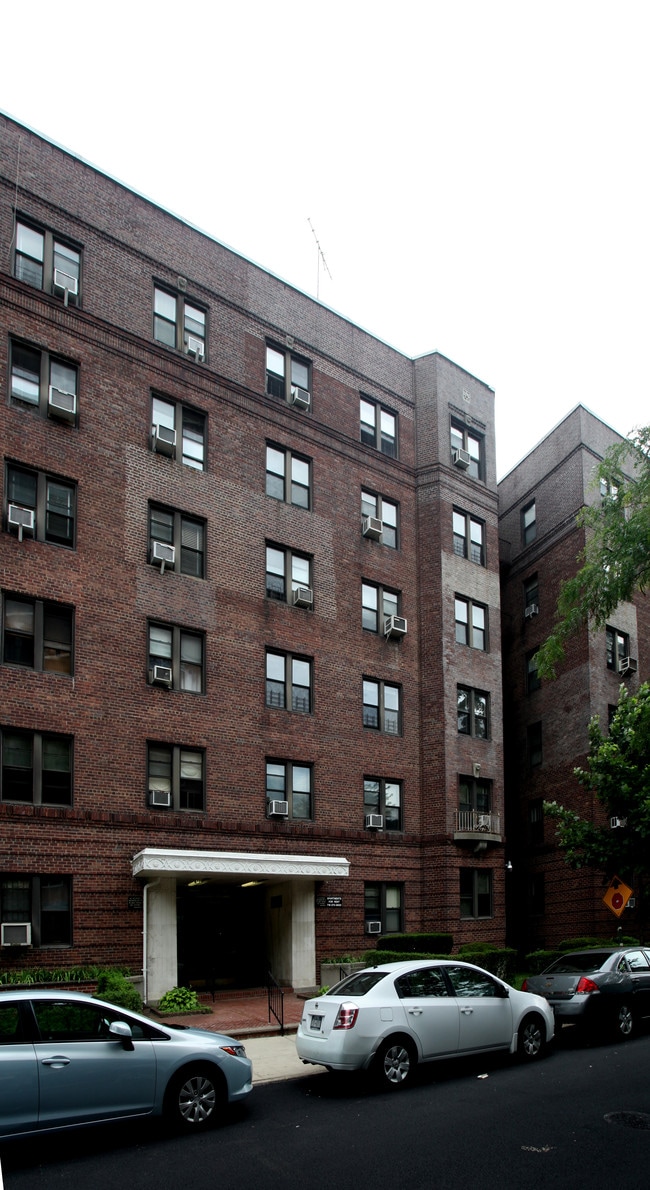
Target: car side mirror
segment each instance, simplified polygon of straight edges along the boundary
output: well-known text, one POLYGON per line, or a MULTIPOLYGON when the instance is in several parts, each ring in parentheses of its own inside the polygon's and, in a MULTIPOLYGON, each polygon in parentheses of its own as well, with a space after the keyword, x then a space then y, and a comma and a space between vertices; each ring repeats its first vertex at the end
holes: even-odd
POLYGON ((111 1022, 108 1031, 110 1036, 122 1041, 123 1047, 127 1052, 134 1049, 132 1037, 132 1030, 128 1023, 124 1021, 116 1020, 111 1022))
POLYGON ((510 989, 504 985, 501 984, 497 985, 498 989, 497 996, 500 998, 509 998, 510 993, 510 989))

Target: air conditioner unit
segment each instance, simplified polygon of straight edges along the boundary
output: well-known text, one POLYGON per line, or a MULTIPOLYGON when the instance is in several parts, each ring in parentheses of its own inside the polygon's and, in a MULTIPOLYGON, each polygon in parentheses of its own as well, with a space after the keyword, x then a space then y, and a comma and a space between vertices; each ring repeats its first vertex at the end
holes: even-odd
POLYGON ((69 423, 74 423, 76 416, 76 394, 63 391, 58 389, 53 386, 49 386, 48 405, 48 414, 52 417, 65 421, 69 423))
POLYGON ((152 448, 155 452, 163 454, 169 457, 173 457, 175 452, 176 442, 176 433, 175 429, 159 425, 155 423, 152 428, 152 448))
POLYGON ((291 396, 292 404, 298 408, 304 409, 308 410, 310 408, 311 398, 309 391, 296 386, 291 386, 291 396))
POLYGON ((11 923, 4 923, 0 924, 0 946, 31 946, 31 922, 11 923))
POLYGON ((363 517, 362 532, 364 536, 374 540, 381 540, 382 534, 382 521, 378 518, 370 516, 363 517))
POLYGON ((525 608, 524 615, 525 618, 529 618, 539 613, 539 609, 537 603, 531 603, 525 608))
POLYGON ((155 684, 162 685, 169 688, 172 684, 173 676, 172 667, 163 665, 154 665, 150 671, 150 683, 155 684))
POLYGON ((172 804, 172 795, 170 791, 162 790, 149 790, 149 804, 152 806, 166 808, 170 808, 172 804))
POLYGON ((403 617, 395 615, 391 615, 385 619, 384 634, 387 637, 398 638, 404 636, 407 632, 407 620, 403 617))
POLYGON ((53 287, 56 292, 62 292, 64 296, 64 305, 68 305, 69 296, 72 295, 75 299, 78 295, 78 279, 71 275, 60 269, 54 269, 53 287))
POLYGON ((154 541, 152 549, 152 564, 160 564, 162 574, 166 565, 174 566, 175 561, 175 547, 165 543, 154 541))
POLYGON ((631 657, 625 657, 621 659, 620 666, 620 674, 637 673, 638 664, 637 660, 631 657))
POLYGON ((299 586, 293 590, 293 605, 300 607, 312 607, 313 603, 313 591, 309 588, 299 586))
POLYGON ((610 817, 610 829, 624 828, 627 824, 627 818, 619 817, 610 817))
POLYGON ((275 816, 276 817, 288 817, 288 801, 280 800, 271 800, 268 804, 268 813, 269 817, 275 816))
POLYGON ((381 934, 382 928, 381 921, 366 921, 365 926, 365 930, 366 934, 381 934))
POLYGON ((471 457, 468 451, 459 448, 452 450, 452 461, 455 466, 463 470, 468 470, 471 462, 471 457))
POLYGON ((24 531, 34 534, 35 516, 34 510, 15 504, 9 504, 8 509, 8 524, 9 528, 17 528, 19 541, 22 541, 24 531))
POLYGON ((188 335, 185 346, 185 352, 194 356, 197 362, 202 362, 205 357, 205 346, 202 340, 192 335, 188 335))
POLYGON ((365 826, 367 829, 382 830, 384 823, 383 815, 375 813, 370 813, 365 815, 365 826))

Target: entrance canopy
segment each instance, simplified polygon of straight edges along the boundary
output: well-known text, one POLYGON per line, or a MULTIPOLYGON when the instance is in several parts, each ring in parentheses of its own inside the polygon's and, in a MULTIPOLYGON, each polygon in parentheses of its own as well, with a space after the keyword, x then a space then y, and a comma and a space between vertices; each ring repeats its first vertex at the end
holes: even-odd
POLYGON ((132 873, 134 877, 166 876, 181 879, 201 878, 215 880, 226 880, 249 878, 257 881, 306 880, 347 877, 349 873, 349 861, 339 857, 256 853, 149 848, 145 848, 135 855, 132 862, 132 873))

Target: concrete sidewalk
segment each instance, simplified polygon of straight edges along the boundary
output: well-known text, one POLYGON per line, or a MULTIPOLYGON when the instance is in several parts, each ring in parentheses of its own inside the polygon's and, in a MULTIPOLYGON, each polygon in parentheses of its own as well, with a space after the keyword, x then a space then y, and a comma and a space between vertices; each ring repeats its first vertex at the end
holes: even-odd
POLYGON ((307 1075, 323 1072, 324 1068, 312 1065, 306 1065, 297 1057, 295 1042, 295 1032, 282 1035, 276 1034, 265 1036, 251 1036, 240 1039, 245 1046, 247 1055, 253 1062, 253 1085, 276 1081, 303 1077, 307 1075))

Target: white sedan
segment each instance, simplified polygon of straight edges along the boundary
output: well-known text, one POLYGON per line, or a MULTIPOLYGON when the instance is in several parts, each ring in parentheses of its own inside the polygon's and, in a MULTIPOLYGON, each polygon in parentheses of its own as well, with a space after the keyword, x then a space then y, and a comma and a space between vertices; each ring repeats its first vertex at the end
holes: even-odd
POLYGON ((296 1037, 297 1054, 305 1063, 320 1064, 332 1071, 374 1070, 382 1082, 396 1089, 410 1080, 417 1063, 504 1049, 529 1061, 542 1056, 554 1034, 554 1015, 544 997, 516 990, 483 969, 455 960, 388 962, 351 975, 321 995, 306 1002, 296 1037))

